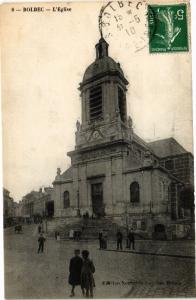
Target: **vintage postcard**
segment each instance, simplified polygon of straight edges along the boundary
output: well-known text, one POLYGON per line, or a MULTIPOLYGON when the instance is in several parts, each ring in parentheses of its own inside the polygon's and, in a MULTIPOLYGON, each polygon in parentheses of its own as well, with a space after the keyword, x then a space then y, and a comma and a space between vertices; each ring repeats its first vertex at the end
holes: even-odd
POLYGON ((1 58, 3 141, 3 193, 5 298, 20 299, 119 298, 196 297, 195 282, 195 227, 193 158, 192 91, 191 5, 188 0, 131 0, 133 1, 53 2, 9 3, 1 5, 1 58))

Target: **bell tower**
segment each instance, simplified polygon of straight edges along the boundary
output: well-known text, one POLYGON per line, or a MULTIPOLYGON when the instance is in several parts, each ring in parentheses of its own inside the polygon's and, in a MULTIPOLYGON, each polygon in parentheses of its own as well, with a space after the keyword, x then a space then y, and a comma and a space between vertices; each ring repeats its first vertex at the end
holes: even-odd
POLYGON ((127 111, 126 94, 128 82, 124 76, 123 72, 119 63, 117 63, 109 56, 108 51, 109 45, 102 37, 95 46, 96 50, 96 59, 86 70, 79 88, 81 95, 82 117, 81 125, 77 120, 76 145, 76 149, 88 147, 91 145, 104 143, 120 139, 130 139, 131 132, 129 126, 127 118, 127 111))

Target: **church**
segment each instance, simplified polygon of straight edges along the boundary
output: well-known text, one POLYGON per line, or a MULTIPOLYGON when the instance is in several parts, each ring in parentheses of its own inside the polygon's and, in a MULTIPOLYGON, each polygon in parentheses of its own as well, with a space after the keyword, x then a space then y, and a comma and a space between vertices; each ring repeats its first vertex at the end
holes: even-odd
POLYGON ((137 136, 133 129, 132 118, 127 113, 126 95, 128 82, 119 63, 115 62, 109 55, 109 45, 102 37, 95 46, 96 52, 96 59, 86 70, 79 88, 81 95, 81 108, 82 114, 81 123, 77 120, 75 138, 75 149, 67 154, 71 160, 71 167, 62 173, 60 169, 57 169, 57 174, 53 183, 54 189, 54 218, 66 219, 68 223, 74 223, 86 213, 91 217, 101 219, 110 219, 120 226, 126 226, 140 232, 147 232, 151 234, 155 231, 169 231, 169 227, 180 220, 180 225, 190 218, 190 211, 184 203, 182 197, 183 192, 193 186, 193 155, 182 147, 174 138, 170 138, 148 143, 137 136))

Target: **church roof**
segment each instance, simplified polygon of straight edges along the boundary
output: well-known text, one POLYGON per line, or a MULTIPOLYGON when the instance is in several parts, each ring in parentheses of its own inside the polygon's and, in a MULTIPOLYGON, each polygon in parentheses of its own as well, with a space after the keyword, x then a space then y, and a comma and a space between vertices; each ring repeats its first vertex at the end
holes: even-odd
POLYGON ((66 171, 61 174, 61 178, 66 180, 71 179, 72 179, 73 172, 73 168, 71 167, 69 167, 66 171))
POLYGON ((156 155, 161 158, 181 154, 187 153, 187 151, 173 138, 166 138, 168 139, 164 139, 148 143, 148 144, 151 149, 155 154, 156 155))
POLYGON ((104 56, 104 57, 97 59, 87 68, 84 74, 83 81, 86 81, 100 74, 105 73, 109 71, 115 71, 119 72, 124 78, 124 74, 120 66, 120 64, 115 62, 112 58, 108 56, 104 56))
POLYGON ((148 143, 147 143, 141 138, 137 135, 137 134, 133 133, 133 140, 137 143, 141 145, 143 147, 147 149, 149 149, 149 147, 148 143))

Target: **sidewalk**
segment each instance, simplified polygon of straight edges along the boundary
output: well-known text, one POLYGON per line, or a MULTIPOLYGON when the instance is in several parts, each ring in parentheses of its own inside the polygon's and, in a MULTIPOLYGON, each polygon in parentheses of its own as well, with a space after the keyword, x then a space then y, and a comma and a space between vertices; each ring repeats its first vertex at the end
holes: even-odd
MULTIPOLYGON (((130 250, 126 248, 126 242, 124 241, 123 247, 123 251, 128 252, 132 252, 138 254, 144 254, 159 255, 173 256, 178 257, 178 256, 194 258, 195 256, 195 244, 193 240, 169 241, 164 241, 142 240, 136 240, 135 243, 135 250, 130 250)), ((113 251, 116 250, 116 243, 109 240, 107 250, 113 251)))
MULTIPOLYGON (((138 254, 155 255, 187 258, 194 259, 195 255, 195 245, 194 240, 190 240, 170 241, 166 241, 144 240, 136 240, 135 243, 135 250, 129 249, 126 248, 126 242, 124 239, 123 244, 123 251, 119 250, 118 252, 133 253, 138 254)), ((84 240, 76 241, 68 239, 61 239, 60 242, 86 244, 90 243, 96 245, 97 245, 97 249, 99 249, 99 241, 97 240, 84 240)), ((107 249, 105 250, 100 250, 103 251, 117 251, 116 248, 116 242, 114 241, 108 240, 107 245, 107 249)), ((50 237, 46 239, 49 239, 54 240, 54 238, 50 238, 50 237)))

